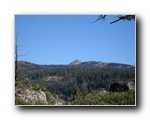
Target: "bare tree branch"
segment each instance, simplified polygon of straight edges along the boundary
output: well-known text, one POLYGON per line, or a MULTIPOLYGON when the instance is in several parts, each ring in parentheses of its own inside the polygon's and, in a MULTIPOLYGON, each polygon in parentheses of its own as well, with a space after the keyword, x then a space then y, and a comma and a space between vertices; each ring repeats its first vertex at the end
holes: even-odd
MULTIPOLYGON (((109 23, 111 24, 115 23, 121 20, 127 20, 128 21, 135 20, 135 15, 121 15, 117 16, 118 18, 118 19, 111 22, 109 23)), ((97 19, 94 21, 90 23, 92 23, 96 22, 100 20, 105 20, 107 16, 108 15, 99 15, 97 19)))
POLYGON ((112 22, 109 23, 112 24, 121 20, 129 20, 127 21, 135 20, 135 15, 126 15, 124 16, 118 16, 119 19, 116 20, 112 22))
POLYGON ((18 69, 18 57, 27 55, 28 54, 18 55, 19 48, 20 46, 18 44, 18 33, 16 33, 15 42, 15 80, 18 80, 18 76, 19 72, 18 69))
POLYGON ((30 53, 25 53, 27 54, 18 55, 18 57, 20 57, 28 55, 30 53))
POLYGON ((15 41, 15 80, 18 80, 18 34, 16 34, 15 41))
POLYGON ((107 15, 99 15, 97 19, 98 20, 96 20, 92 22, 89 23, 94 23, 100 20, 105 20, 106 16, 107 15))

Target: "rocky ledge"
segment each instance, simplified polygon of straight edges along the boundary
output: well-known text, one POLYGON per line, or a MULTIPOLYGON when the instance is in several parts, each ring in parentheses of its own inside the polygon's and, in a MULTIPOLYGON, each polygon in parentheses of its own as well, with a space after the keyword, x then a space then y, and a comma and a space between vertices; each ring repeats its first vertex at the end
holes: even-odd
POLYGON ((15 90, 15 97, 17 97, 28 103, 32 104, 33 105, 37 104, 39 102, 43 102, 41 103, 47 104, 46 95, 44 92, 39 90, 40 91, 38 91, 27 89, 16 87, 15 90))

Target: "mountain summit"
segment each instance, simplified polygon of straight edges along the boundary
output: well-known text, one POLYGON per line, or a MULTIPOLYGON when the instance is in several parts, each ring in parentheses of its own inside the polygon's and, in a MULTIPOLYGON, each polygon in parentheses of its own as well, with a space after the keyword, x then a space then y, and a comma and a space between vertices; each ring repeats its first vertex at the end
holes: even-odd
POLYGON ((82 63, 82 61, 80 60, 76 60, 72 61, 69 65, 78 65, 82 63))
POLYGON ((75 65, 80 66, 84 67, 82 66, 91 67, 104 67, 119 68, 135 68, 132 66, 127 64, 117 63, 113 63, 98 61, 87 61, 83 62, 80 60, 74 60, 74 61, 69 64, 70 65, 75 65))

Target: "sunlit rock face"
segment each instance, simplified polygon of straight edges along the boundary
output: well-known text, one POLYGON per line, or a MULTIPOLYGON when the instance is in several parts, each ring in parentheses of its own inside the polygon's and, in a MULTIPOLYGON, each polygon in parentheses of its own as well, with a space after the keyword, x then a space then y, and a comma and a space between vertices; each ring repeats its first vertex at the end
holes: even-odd
POLYGON ((82 61, 80 60, 75 60, 68 65, 78 65, 82 63, 82 61))
POLYGON ((47 104, 46 95, 43 91, 38 91, 27 89, 20 88, 16 88, 15 92, 15 96, 20 98, 26 102, 32 104, 33 105, 40 101, 41 102, 45 103, 46 104, 47 104))

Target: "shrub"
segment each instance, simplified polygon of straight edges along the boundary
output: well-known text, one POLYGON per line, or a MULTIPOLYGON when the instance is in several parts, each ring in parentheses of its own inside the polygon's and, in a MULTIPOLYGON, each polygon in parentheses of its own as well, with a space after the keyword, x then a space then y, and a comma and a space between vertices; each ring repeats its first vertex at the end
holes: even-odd
POLYGON ((19 97, 15 97, 15 105, 32 105, 30 103, 26 102, 20 98, 19 97))

